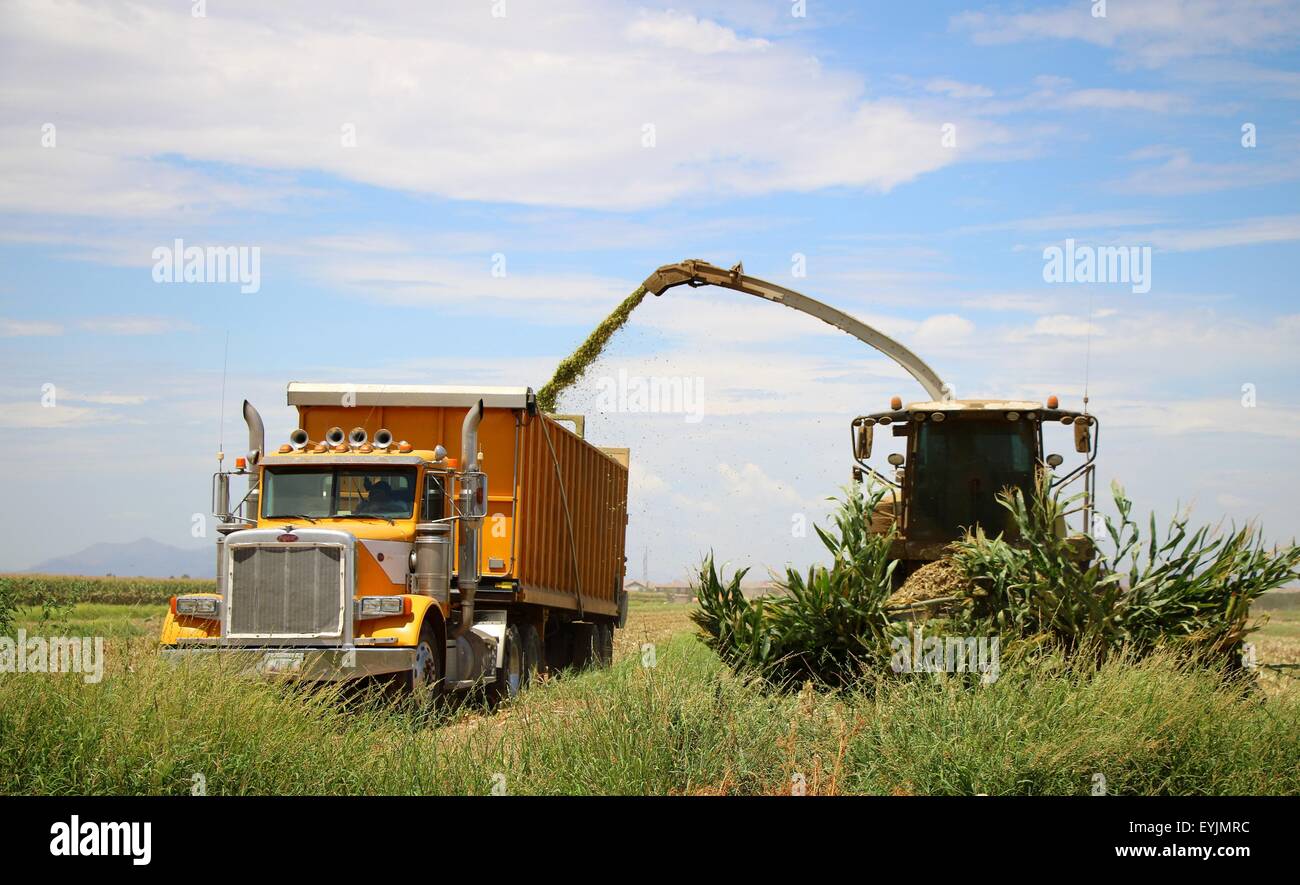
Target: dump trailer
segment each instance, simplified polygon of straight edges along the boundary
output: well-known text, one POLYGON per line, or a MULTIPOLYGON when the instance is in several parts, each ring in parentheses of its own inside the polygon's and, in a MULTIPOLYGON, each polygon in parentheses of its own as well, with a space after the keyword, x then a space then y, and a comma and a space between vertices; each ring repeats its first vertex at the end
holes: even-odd
POLYGON ((562 423, 538 411, 532 389, 292 383, 287 403, 297 409, 299 425, 286 442, 267 452, 262 418, 246 401, 249 453, 212 477, 217 520, 217 592, 174 597, 161 632, 162 654, 173 659, 219 656, 264 673, 325 682, 384 676, 424 693, 485 687, 497 698, 514 697, 539 672, 610 663, 614 630, 626 621, 625 538, 629 450, 594 446, 562 423), (236 477, 247 478, 247 493, 231 507, 231 486, 236 477))
POLYGON ((1032 495, 1039 478, 1046 473, 1053 490, 1079 490, 1079 503, 1055 527, 1074 557, 1087 562, 1094 554, 1091 536, 1095 491, 1095 463, 1099 425, 1096 417, 1084 411, 1062 409, 1056 396, 1046 402, 954 399, 952 390, 926 362, 901 343, 847 313, 795 290, 746 274, 741 263, 726 269, 695 258, 659 267, 642 285, 656 297, 675 287, 716 286, 755 296, 809 315, 844 331, 896 362, 916 380, 929 398, 904 406, 901 396, 892 397, 890 408, 851 419, 852 475, 856 483, 869 479, 885 486, 881 503, 871 517, 870 531, 894 534, 891 553, 900 562, 893 575, 899 584, 918 568, 944 557, 949 544, 977 527, 1015 543, 1019 540, 1005 510, 998 502, 998 493, 1015 488, 1032 495), (1084 456, 1060 473, 1065 457, 1047 452, 1044 428, 1072 426, 1074 450, 1084 456), (889 469, 877 469, 870 464, 875 428, 882 426, 905 440, 902 451, 888 455, 889 469))

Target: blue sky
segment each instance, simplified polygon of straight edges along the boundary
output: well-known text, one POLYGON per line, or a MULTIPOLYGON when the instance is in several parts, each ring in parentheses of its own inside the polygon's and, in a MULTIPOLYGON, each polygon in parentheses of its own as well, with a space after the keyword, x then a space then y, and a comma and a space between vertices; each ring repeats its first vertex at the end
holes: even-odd
MULTIPOLYGON (((1142 510, 1192 505, 1200 521, 1262 519, 1271 538, 1297 535, 1300 325, 1294 282, 1300 227, 1300 3, 1158 0, 1093 2, 872 4, 767 2, 640 4, 485 2, 443 5, 208 2, 198 17, 187 4, 6 2, 0 18, 0 431, 8 435, 2 464, 16 506, 0 515, 0 569, 18 569, 93 542, 151 538, 192 547, 191 514, 203 511, 219 438, 230 453, 242 449, 238 404, 246 395, 264 412, 274 442, 294 427, 283 393, 288 380, 539 385, 596 321, 656 266, 691 256, 731 264, 837 304, 905 341, 966 396, 1058 396, 1077 407, 1088 367, 1092 406, 1103 422, 1102 477, 1122 479, 1142 510), (1064 241, 1151 249, 1152 289, 1139 295, 1123 284, 1045 283, 1043 250, 1064 241), (258 247, 261 289, 246 295, 233 283, 155 283, 152 252, 180 237, 187 245, 258 247), (224 427, 219 421, 225 336, 230 338, 224 427), (56 406, 41 407, 45 384, 54 385, 56 406)), ((848 475, 847 422, 919 388, 894 366, 831 328, 733 293, 678 290, 645 304, 564 408, 587 412, 593 441, 633 447, 630 574, 650 549, 653 579, 679 578, 704 550, 759 569, 819 559, 818 541, 791 533, 796 514, 817 520, 848 475), (701 416, 600 411, 597 383, 620 372, 701 380, 701 416)))

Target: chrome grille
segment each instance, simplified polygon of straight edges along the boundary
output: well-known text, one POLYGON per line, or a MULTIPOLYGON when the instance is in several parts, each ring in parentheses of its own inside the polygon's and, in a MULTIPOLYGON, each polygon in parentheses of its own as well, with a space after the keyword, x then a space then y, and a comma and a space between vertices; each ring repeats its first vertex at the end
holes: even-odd
POLYGON ((344 549, 335 545, 288 544, 279 543, 272 545, 233 545, 228 601, 231 637, 342 638, 345 608, 344 549))

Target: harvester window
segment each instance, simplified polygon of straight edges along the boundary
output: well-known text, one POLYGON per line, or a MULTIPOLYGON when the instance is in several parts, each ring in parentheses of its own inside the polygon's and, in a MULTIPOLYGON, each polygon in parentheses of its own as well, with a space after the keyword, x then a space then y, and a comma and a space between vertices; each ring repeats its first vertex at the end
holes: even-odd
POLYGON ((1032 494, 1036 439, 1031 421, 977 421, 928 422, 918 425, 908 522, 909 535, 919 540, 951 540, 960 536, 962 529, 980 525, 990 534, 1011 533, 1009 514, 997 501, 997 494, 1004 489, 1018 488, 1026 495, 1032 494))

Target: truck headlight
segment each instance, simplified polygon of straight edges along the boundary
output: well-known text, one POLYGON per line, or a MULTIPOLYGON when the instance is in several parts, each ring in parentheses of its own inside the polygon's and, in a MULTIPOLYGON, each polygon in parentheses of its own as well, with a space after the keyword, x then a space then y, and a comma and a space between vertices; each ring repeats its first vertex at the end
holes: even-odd
POLYGON ((408 600, 402 596, 393 596, 380 596, 362 597, 358 600, 357 615, 358 619, 372 619, 404 614, 408 612, 407 606, 408 600))
POLYGON ((179 596, 174 599, 174 611, 176 615, 205 619, 219 619, 220 605, 220 599, 212 596, 179 596))

